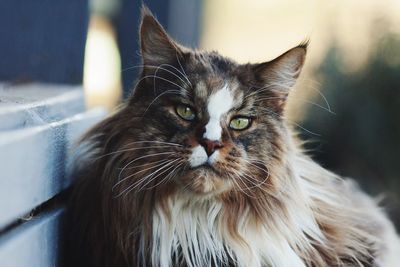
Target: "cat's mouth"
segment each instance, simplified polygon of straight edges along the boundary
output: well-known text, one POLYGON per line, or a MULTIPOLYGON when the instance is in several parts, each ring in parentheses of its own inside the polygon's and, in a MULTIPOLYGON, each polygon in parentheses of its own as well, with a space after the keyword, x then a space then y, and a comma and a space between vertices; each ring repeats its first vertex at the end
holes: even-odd
POLYGON ((214 165, 209 163, 204 163, 204 164, 188 169, 185 175, 181 176, 181 181, 185 189, 188 189, 197 194, 202 195, 207 195, 216 193, 224 191, 229 188, 229 179, 225 179, 225 175, 214 165))
POLYGON ((221 175, 220 171, 213 165, 207 162, 203 164, 196 167, 190 168, 193 170, 197 170, 195 169, 201 170, 208 171, 213 173, 219 176, 220 175, 221 175))

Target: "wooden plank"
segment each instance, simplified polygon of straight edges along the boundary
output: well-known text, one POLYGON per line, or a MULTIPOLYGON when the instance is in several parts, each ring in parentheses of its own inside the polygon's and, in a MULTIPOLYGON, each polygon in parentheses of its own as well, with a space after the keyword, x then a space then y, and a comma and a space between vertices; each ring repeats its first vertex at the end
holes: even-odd
POLYGON ((36 83, 20 85, 12 85, 4 83, 0 85, 0 131, 11 130, 30 127, 40 125, 59 120, 84 111, 85 105, 82 86, 73 86, 57 85, 36 83))
POLYGON ((106 111, 97 109, 75 115, 69 118, 59 121, 40 126, 12 131, 0 132, 0 230, 20 217, 28 213, 34 208, 46 201, 68 186, 70 182, 65 177, 66 154, 74 141, 79 136, 89 127, 104 117, 106 111))
POLYGON ((60 225, 64 209, 61 207, 43 213, 20 225, 14 228, 8 232, 0 236, 0 267, 48 267, 59 266, 58 259, 59 259, 60 237, 60 225))

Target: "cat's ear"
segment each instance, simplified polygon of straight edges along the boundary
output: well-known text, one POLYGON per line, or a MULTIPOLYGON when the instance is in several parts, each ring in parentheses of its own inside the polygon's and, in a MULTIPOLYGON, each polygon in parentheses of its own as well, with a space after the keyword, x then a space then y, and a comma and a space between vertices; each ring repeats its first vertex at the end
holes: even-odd
POLYGON ((164 29, 151 12, 145 5, 143 5, 141 11, 140 40, 141 54, 144 66, 158 66, 162 64, 169 64, 176 60, 177 55, 182 53, 180 45, 179 45, 170 37, 168 35, 164 29))
POLYGON ((257 80, 262 82, 265 88, 270 88, 270 91, 277 95, 278 102, 283 105, 288 95, 291 88, 295 85, 296 81, 300 74, 305 61, 306 54, 307 50, 308 42, 305 42, 293 48, 271 61, 253 65, 252 70, 257 80))

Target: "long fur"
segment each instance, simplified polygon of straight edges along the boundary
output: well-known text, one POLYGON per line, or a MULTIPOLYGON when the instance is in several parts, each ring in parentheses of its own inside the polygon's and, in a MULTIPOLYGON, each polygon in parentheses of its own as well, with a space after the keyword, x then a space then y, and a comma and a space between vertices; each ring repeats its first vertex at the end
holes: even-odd
POLYGON ((284 107, 289 91, 299 74, 304 61, 306 45, 302 44, 274 60, 267 63, 240 65, 215 53, 192 51, 177 44, 169 37, 148 10, 144 9, 141 30, 141 41, 143 60, 143 72, 132 97, 125 106, 95 127, 83 137, 72 175, 77 180, 69 209, 70 266, 162 267, 177 266, 187 267, 210 266, 255 267, 369 266, 397 267, 400 263, 400 245, 394 227, 373 199, 361 192, 353 180, 342 178, 326 170, 313 161, 304 151, 284 117, 284 107), (252 127, 242 132, 233 132, 222 126, 221 138, 225 146, 219 150, 213 172, 207 168, 191 168, 189 162, 193 147, 197 146, 209 117, 199 112, 198 122, 188 122, 180 119, 172 108, 177 101, 194 101, 200 110, 207 105, 209 99, 220 87, 228 88, 239 111, 255 118, 252 127))

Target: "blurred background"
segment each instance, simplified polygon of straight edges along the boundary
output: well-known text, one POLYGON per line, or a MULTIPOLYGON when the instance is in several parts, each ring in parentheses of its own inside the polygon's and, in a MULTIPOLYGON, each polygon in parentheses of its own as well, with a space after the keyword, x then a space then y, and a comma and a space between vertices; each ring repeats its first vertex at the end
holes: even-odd
MULTIPOLYGON (((214 0, 194 1, 172 0, 163 2, 147 1, 151 9, 173 37, 187 46, 217 51, 242 63, 259 62, 270 60, 307 39, 311 40, 304 72, 291 96, 287 111, 288 120, 307 142, 306 147, 317 161, 327 168, 345 176, 353 177, 359 181, 363 189, 374 196, 381 197, 391 216, 400 229, 400 28, 400 0, 338 0, 334 1, 312 0, 214 0)), ((137 23, 129 26, 130 35, 121 38, 130 38, 132 46, 127 51, 121 50, 118 34, 118 16, 126 11, 127 1, 91 0, 92 13, 86 47, 84 83, 88 106, 102 105, 112 109, 124 96, 129 95, 138 71, 139 55, 136 39, 139 3, 132 6, 134 10, 126 16, 137 23)))

